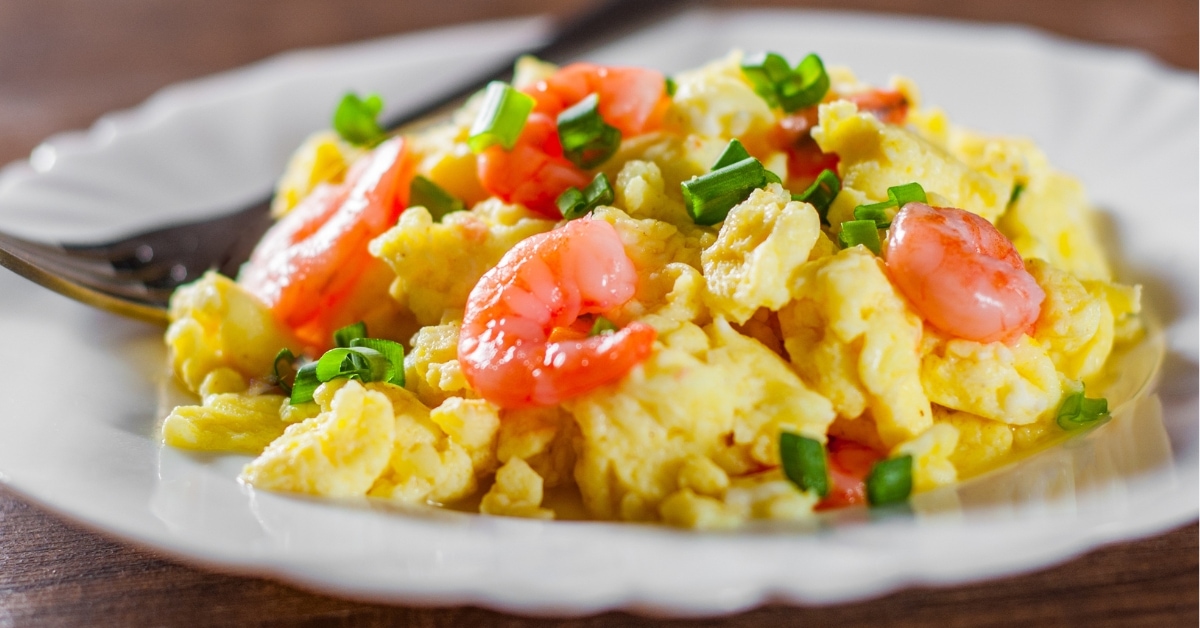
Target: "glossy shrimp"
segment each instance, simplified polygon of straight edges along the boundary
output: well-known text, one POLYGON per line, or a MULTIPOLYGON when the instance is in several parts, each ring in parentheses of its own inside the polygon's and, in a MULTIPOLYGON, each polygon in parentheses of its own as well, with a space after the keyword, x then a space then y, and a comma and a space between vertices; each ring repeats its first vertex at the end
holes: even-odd
POLYGON ((656 334, 652 327, 636 321, 612 333, 580 338, 569 330, 583 314, 602 314, 622 305, 635 295, 637 274, 614 227, 604 220, 576 219, 557 229, 525 239, 508 252, 495 267, 482 277, 468 297, 458 348, 458 358, 467 380, 484 398, 506 408, 553 405, 618 380, 649 356, 656 334))
POLYGON ((356 163, 342 184, 320 186, 271 228, 259 243, 240 275, 239 283, 269 306, 278 320, 290 328, 310 349, 320 350, 326 347, 334 330, 360 319, 369 305, 362 302, 361 292, 386 283, 389 271, 383 263, 368 254, 368 242, 392 226, 407 203, 414 165, 401 138, 394 138, 378 146, 371 155, 356 163))
POLYGON ((516 144, 510 152, 498 145, 484 150, 477 158, 477 174, 485 190, 507 202, 521 205, 553 219, 562 216, 554 201, 568 187, 584 188, 592 178, 564 157, 555 120, 544 114, 534 112, 530 115, 516 144))
POLYGON ((598 106, 601 117, 620 131, 623 137, 632 137, 660 128, 670 100, 666 94, 664 76, 656 71, 638 68, 608 67, 578 62, 562 68, 549 78, 524 89, 535 99, 535 106, 514 148, 510 152, 493 145, 478 156, 477 174, 485 190, 507 202, 522 204, 532 210, 551 217, 561 216, 554 200, 569 187, 583 188, 592 177, 565 158, 558 138, 556 120, 559 113, 593 93, 598 94, 598 106))
POLYGON ((952 336, 983 342, 1000 341, 1011 344, 1036 323, 1045 293, 1028 272, 1011 242, 984 218, 960 209, 931 207, 922 203, 907 203, 893 219, 883 253, 887 268, 894 282, 922 317, 935 327, 952 336))
POLYGON ((600 115, 607 123, 617 127, 625 137, 643 134, 660 128, 670 101, 666 93, 665 77, 660 72, 643 68, 604 66, 587 63, 575 63, 562 68, 549 78, 538 82, 526 90, 536 101, 534 111, 553 117, 593 93, 597 94, 600 115))

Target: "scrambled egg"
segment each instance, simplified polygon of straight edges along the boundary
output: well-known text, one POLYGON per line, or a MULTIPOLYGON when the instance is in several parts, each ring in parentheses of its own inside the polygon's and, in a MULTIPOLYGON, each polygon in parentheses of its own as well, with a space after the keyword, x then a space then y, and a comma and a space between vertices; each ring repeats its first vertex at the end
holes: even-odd
POLYGON ((244 481, 257 487, 335 497, 361 496, 365 493, 388 463, 397 426, 392 404, 385 393, 367 388, 352 380, 345 380, 343 385, 328 385, 314 396, 321 408, 320 415, 288 427, 280 437, 272 442, 261 455, 247 465, 241 476, 244 481))
MULTIPOLYGON (((405 339, 404 385, 337 379, 321 384, 311 402, 291 404, 274 362, 283 347, 299 354, 301 344, 267 307, 234 281, 211 272, 174 295, 166 337, 174 373, 199 402, 174 409, 162 424, 163 439, 171 447, 252 455, 241 476, 246 483, 264 489, 466 508, 488 515, 641 521, 708 529, 732 528, 753 519, 809 519, 823 498, 792 483, 781 468, 780 434, 787 431, 819 442, 852 441, 881 459, 910 455, 913 489, 922 492, 976 475, 1057 437, 1055 415, 1064 393, 1102 375, 1114 347, 1141 334, 1139 287, 1114 283, 1081 185, 1053 168, 1029 139, 984 136, 956 126, 939 109, 923 107, 913 82, 896 78, 889 96, 902 107, 902 122, 889 121, 869 104, 878 91, 841 68, 829 68, 831 86, 822 104, 788 115, 762 97, 734 55, 677 75, 659 127, 622 141, 615 154, 587 176, 604 173, 614 195, 591 211, 591 219, 611 223, 637 276, 632 298, 602 315, 618 328, 644 322, 658 334, 648 357, 617 380, 549 407, 500 408, 473 387, 458 352, 467 299, 475 285, 516 243, 563 225, 524 206, 490 197, 467 141, 478 97, 449 121, 408 138, 418 172, 467 206, 438 218, 426 207, 412 206, 367 248, 392 274, 362 289, 364 307, 384 307, 417 330, 383 319, 369 321, 371 336, 405 339), (957 207, 982 216, 1008 237, 1044 295, 1037 322, 1011 344, 978 342, 937 331, 893 282, 893 268, 865 246, 839 246, 840 227, 859 205, 884 201, 889 187, 919 181, 933 204, 957 207), (706 173, 733 138, 783 183, 761 183, 714 225, 695 224, 680 184, 706 173), (840 191, 827 209, 800 198, 809 181, 789 168, 796 152, 813 149, 836 155, 840 191)), ((369 149, 349 145, 331 132, 321 132, 298 148, 279 184, 273 211, 280 217, 322 186, 335 186, 369 149)), ((515 85, 531 89, 553 79, 558 68, 527 57, 518 64, 515 85)), ((577 338, 582 327, 552 330, 577 338)))

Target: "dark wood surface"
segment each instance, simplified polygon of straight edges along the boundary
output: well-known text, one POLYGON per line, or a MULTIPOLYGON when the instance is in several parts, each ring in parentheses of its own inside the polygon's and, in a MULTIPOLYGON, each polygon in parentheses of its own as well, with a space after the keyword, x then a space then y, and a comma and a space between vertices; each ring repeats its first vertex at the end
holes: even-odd
MULTIPOLYGON (((242 65, 294 47, 327 45, 464 21, 547 12, 563 14, 585 7, 590 0, 465 0, 453 3, 399 0, 0 0, 0 163, 25 158, 41 139, 54 132, 85 127, 105 111, 132 106, 167 84, 242 65)), ((0 486, 0 627, 31 625, 292 625, 549 626, 656 625, 669 622, 615 613, 574 620, 530 620, 474 608, 426 609, 368 605, 312 594, 267 580, 234 577, 182 565, 85 529, 39 509, 0 486)), ((767 607, 734 616, 693 623, 712 626, 1010 626, 1014 625, 1195 626, 1198 622, 1198 529, 1194 523, 1159 536, 1100 549, 1063 565, 1032 574, 954 588, 909 590, 862 603, 820 608, 767 607)), ((875 11, 1027 24, 1075 38, 1142 49, 1172 66, 1195 72, 1198 60, 1196 0, 814 0, 807 2, 717 2, 724 5, 780 5, 875 11)))

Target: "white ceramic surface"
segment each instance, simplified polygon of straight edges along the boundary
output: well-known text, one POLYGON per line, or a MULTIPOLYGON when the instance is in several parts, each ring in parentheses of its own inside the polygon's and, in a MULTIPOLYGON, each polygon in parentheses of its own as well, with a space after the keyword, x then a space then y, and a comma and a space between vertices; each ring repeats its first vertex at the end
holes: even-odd
MULTIPOLYGON (((988 131, 1029 135, 1058 166, 1081 177, 1105 215, 1125 280, 1145 283, 1147 303, 1162 321, 1165 345, 1168 356, 1153 391, 1122 407, 1108 425, 1020 464, 951 489, 919 496, 908 508, 885 512, 847 511, 805 528, 766 526, 734 534, 704 534, 632 525, 502 519, 360 502, 334 503, 253 491, 234 481, 244 458, 195 456, 159 447, 154 430, 172 396, 158 329, 94 311, 0 271, 0 481, 53 510, 118 537, 221 570, 277 577, 310 588, 376 601, 424 604, 471 604, 535 614, 576 614, 616 608, 673 615, 723 614, 769 601, 829 603, 877 595, 905 585, 958 583, 1041 567, 1105 543, 1159 532, 1197 517, 1197 259, 1198 77, 1167 69, 1140 54, 1066 42, 1018 28, 855 15, 791 12, 693 13, 597 53, 593 59, 679 70, 736 48, 778 50, 792 58, 816 50, 828 63, 849 65, 875 83, 898 71, 919 81, 927 102, 947 108, 954 120, 988 131)), ((53 137, 26 162, 0 172, 0 229, 51 239, 88 240, 237 204, 267 191, 290 150, 309 130, 322 125, 335 98, 346 88, 381 92, 391 104, 422 97, 424 86, 446 85, 541 35, 541 21, 483 24, 283 56, 248 68, 169 88, 135 110, 105 117, 86 133, 53 137)))

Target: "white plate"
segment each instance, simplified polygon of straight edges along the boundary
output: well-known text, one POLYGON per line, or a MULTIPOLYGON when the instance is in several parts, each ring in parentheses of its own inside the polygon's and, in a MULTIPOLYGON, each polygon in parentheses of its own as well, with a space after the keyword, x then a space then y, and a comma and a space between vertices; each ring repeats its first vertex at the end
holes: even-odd
MULTIPOLYGON (((928 103, 944 106, 955 120, 983 130, 1032 136, 1059 167, 1079 175, 1107 217, 1125 280, 1145 283, 1148 304, 1164 322, 1168 357, 1155 392, 1123 407, 1110 424, 1012 468, 915 500, 909 511, 889 515, 858 510, 830 518, 814 529, 759 528, 736 534, 701 534, 633 525, 501 519, 356 502, 337 504, 249 490, 234 480, 243 458, 193 456, 159 446, 154 431, 169 396, 159 329, 96 312, 0 271, 0 400, 0 482, 90 527, 220 570, 271 576, 314 589, 382 602, 477 605, 529 613, 579 614, 614 608, 678 615, 722 614, 770 601, 821 603, 859 599, 909 585, 958 583, 1041 567, 1105 543, 1159 532, 1197 517, 1197 238, 1198 104, 1196 76, 1166 69, 1141 54, 1064 42, 1019 28, 792 11, 721 14, 694 13, 600 52, 594 59, 679 70, 737 47, 778 50, 793 59, 812 50, 876 83, 899 71, 919 81, 928 103)), ((422 97, 424 88, 453 82, 542 33, 538 20, 476 25, 292 55, 166 90, 135 110, 103 118, 89 133, 58 136, 0 175, 0 229, 48 238, 91 239, 243 202, 266 192, 290 150, 309 130, 323 125, 332 103, 344 89, 380 91, 391 104, 422 97)))

